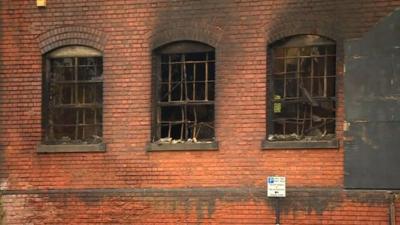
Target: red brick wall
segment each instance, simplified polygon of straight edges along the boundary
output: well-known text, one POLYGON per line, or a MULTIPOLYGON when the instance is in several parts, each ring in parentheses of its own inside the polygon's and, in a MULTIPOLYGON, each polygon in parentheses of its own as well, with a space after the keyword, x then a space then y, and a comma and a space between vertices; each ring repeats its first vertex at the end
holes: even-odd
MULTIPOLYGON (((184 224, 189 222, 250 224, 273 223, 273 209, 261 199, 266 197, 236 199, 214 203, 216 209, 203 213, 203 218, 195 210, 196 206, 164 211, 164 205, 170 204, 163 195, 146 197, 146 190, 153 189, 164 191, 178 189, 185 192, 175 192, 171 195, 197 195, 196 189, 217 189, 230 195, 229 188, 263 189, 267 175, 286 175, 288 187, 295 188, 309 187, 328 189, 320 196, 329 196, 329 189, 343 187, 343 149, 297 150, 262 150, 260 146, 266 135, 266 45, 280 38, 296 34, 319 34, 337 40, 339 78, 337 132, 340 142, 342 137, 343 111, 342 73, 343 51, 343 40, 359 37, 382 18, 400 6, 400 0, 318 1, 253 1, 249 0, 237 1, 138 0, 134 1, 73 1, 47 0, 47 8, 37 8, 34 1, 22 0, 2 0, 0 6, 0 185, 5 194, 3 207, 8 215, 6 221, 10 224, 45 223, 58 224, 57 220, 61 218, 72 223, 158 223, 184 224), (151 136, 151 49, 175 40, 193 40, 208 43, 216 48, 217 63, 216 112, 216 136, 219 143, 219 151, 181 152, 145 152, 151 136), (36 147, 41 141, 41 99, 42 53, 64 44, 87 44, 104 51, 104 138, 108 150, 104 153, 37 154, 36 147), (60 191, 70 189, 91 190, 97 188, 106 189, 106 197, 89 204, 74 194, 63 193, 53 197, 47 193, 29 194, 29 190, 55 189, 60 191), (125 190, 144 190, 141 197, 110 194, 114 188, 125 190), (9 190, 26 191, 12 194, 9 190), (44 215, 37 212, 50 211, 44 215)), ((300 224, 299 220, 311 220, 302 224, 347 224, 373 217, 377 220, 358 224, 387 224, 388 203, 382 203, 384 197, 377 199, 378 203, 352 200, 342 193, 338 205, 317 213, 287 204, 287 213, 282 216, 283 224, 300 224)))
MULTIPOLYGON (((111 190, 101 190, 95 193, 91 191, 33 192, 26 194, 18 194, 3 196, 3 203, 9 206, 6 217, 7 224, 275 224, 275 201, 265 199, 266 192, 262 189, 242 189, 175 189, 163 190, 159 189, 111 190)), ((389 202, 390 196, 386 193, 372 193, 357 191, 343 192, 339 190, 298 189, 290 191, 291 195, 280 203, 281 207, 280 220, 281 224, 300 225, 326 224, 343 225, 349 224, 376 225, 387 225, 389 216, 389 202)))

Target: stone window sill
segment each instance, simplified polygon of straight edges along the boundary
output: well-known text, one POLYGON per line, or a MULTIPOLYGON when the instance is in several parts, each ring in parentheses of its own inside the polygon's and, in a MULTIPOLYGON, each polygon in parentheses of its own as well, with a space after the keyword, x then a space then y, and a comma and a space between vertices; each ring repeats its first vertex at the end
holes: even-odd
POLYGON ((105 152, 106 150, 106 146, 103 142, 98 144, 56 144, 58 145, 52 144, 54 145, 46 144, 42 144, 38 145, 37 150, 38 153, 63 153, 92 152, 105 152))
POLYGON ((338 140, 336 138, 334 139, 326 140, 306 141, 302 140, 296 141, 272 141, 264 140, 262 143, 262 149, 264 150, 279 149, 337 149, 339 146, 338 140))
POLYGON ((165 143, 152 143, 148 144, 147 149, 148 152, 163 151, 214 151, 218 150, 218 143, 216 142, 205 142, 203 143, 179 143, 175 144, 165 143))

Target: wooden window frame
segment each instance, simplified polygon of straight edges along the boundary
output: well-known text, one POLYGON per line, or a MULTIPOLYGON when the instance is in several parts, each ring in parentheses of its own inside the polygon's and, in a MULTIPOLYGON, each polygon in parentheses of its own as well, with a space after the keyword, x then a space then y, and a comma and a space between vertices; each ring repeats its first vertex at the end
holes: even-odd
POLYGON ((44 72, 43 76, 42 125, 44 129, 43 142, 38 147, 37 151, 41 153, 60 152, 101 152, 105 151, 105 145, 102 138, 103 122, 103 54, 99 51, 93 48, 85 46, 65 46, 47 53, 43 58, 44 72), (54 71, 56 67, 52 63, 58 60, 68 60, 72 62, 72 65, 61 65, 65 72, 67 67, 71 74, 71 79, 66 79, 67 74, 64 72, 56 77, 54 71), (55 126, 62 127, 73 127, 74 131, 73 137, 68 136, 56 137, 62 134, 55 131, 55 126), (69 110, 75 113, 75 121, 72 123, 65 118, 57 118, 57 109, 63 116, 69 110), (61 92, 68 89, 67 87, 71 86, 70 91, 71 93, 70 102, 66 103, 64 97, 64 92, 60 98, 61 92), (87 129, 93 129, 93 135, 85 134, 87 129), (84 64, 83 61, 90 61, 95 64, 84 64), (85 114, 90 112, 94 113, 91 117, 85 114), (88 90, 92 94, 84 93, 88 90), (87 103, 87 99, 93 99, 87 103), (82 73, 80 70, 87 71, 82 73), (60 93, 56 93, 58 89, 60 93))
POLYGON ((268 132, 266 140, 262 144, 263 149, 286 149, 297 148, 301 149, 308 148, 338 148, 338 143, 336 136, 336 107, 337 103, 336 78, 336 43, 328 38, 315 35, 296 35, 278 41, 268 46, 268 72, 267 76, 268 86, 267 112, 268 132), (292 104, 290 101, 296 102, 296 118, 291 121, 287 118, 279 118, 279 115, 287 105, 292 104), (313 109, 321 106, 322 104, 329 105, 333 111, 330 117, 322 117, 313 114, 313 109), (279 81, 281 75, 277 71, 277 60, 283 60, 283 91, 281 95, 276 94, 278 86, 274 84, 279 81), (296 93, 292 96, 287 95, 287 74, 290 79, 295 81, 296 93), (288 60, 296 60, 297 64, 293 79, 289 76, 291 72, 285 68, 288 60), (314 67, 314 63, 317 59, 324 60, 324 70, 322 75, 317 72, 313 72, 314 67), (313 82, 317 79, 323 79, 321 95, 314 95, 313 82), (284 125, 288 122, 294 122, 296 125, 296 132, 286 134, 284 125), (304 63, 307 59, 311 62, 309 66, 310 72, 309 77, 304 77, 302 69, 304 63), (320 130, 317 126, 324 126, 323 134, 309 135, 313 129, 320 130), (277 132, 275 125, 278 122, 283 123, 281 132, 277 132), (322 123, 313 128, 313 118, 319 119, 322 123), (328 62, 333 68, 333 74, 327 74, 328 62), (297 55, 291 56, 286 55, 289 50, 295 51, 297 55), (310 81, 310 87, 306 88, 304 83, 308 78, 310 81), (308 130, 305 133, 305 126, 308 130), (307 120, 309 125, 305 124, 307 120), (302 121, 301 125, 299 126, 300 121, 302 121), (328 131, 328 123, 330 127, 328 131), (303 52, 310 52, 309 54, 303 52))
MULTIPOLYGON (((153 51, 153 101, 152 106, 153 112, 152 118, 152 138, 147 150, 150 151, 161 151, 166 150, 170 151, 179 150, 216 150, 218 147, 215 137, 215 49, 209 45, 197 42, 189 41, 182 41, 167 44, 153 51), (195 122, 192 127, 192 133, 188 136, 188 127, 191 122, 188 115, 188 107, 205 106, 207 105, 212 113, 211 117, 212 131, 212 137, 206 140, 197 140, 194 131, 197 125, 195 122), (189 79, 187 73, 186 63, 196 65, 196 63, 204 63, 204 73, 208 74, 208 69, 209 62, 213 64, 214 68, 212 72, 214 77, 212 81, 207 80, 207 74, 204 82, 204 94, 205 98, 201 100, 196 100, 195 93, 190 100, 188 92, 189 79), (170 87, 167 92, 169 98, 165 101, 160 95, 162 91, 161 89, 164 84, 162 76, 162 71, 161 67, 167 63, 161 59, 167 59, 164 57, 168 57, 167 65, 169 66, 168 72, 171 73, 171 66, 173 63, 180 64, 182 69, 181 76, 185 76, 178 82, 182 93, 183 90, 187 92, 180 95, 180 100, 172 100, 170 87), (181 121, 184 121, 180 124, 186 128, 180 128, 184 134, 180 136, 181 140, 172 138, 170 130, 172 129, 168 123, 169 130, 167 138, 162 136, 162 128, 165 124, 162 118, 162 108, 173 106, 182 107, 181 121), (191 54, 204 54, 206 61, 186 61, 184 56, 191 54), (181 57, 180 61, 172 62, 171 57, 172 55, 181 57), (211 86, 212 96, 208 96, 208 91, 211 86), (208 87, 209 83, 213 85, 208 87)), ((193 85, 192 90, 194 94, 196 89, 196 80, 193 80, 190 85, 193 85)), ((169 74, 168 86, 171 86, 171 74, 169 74)))

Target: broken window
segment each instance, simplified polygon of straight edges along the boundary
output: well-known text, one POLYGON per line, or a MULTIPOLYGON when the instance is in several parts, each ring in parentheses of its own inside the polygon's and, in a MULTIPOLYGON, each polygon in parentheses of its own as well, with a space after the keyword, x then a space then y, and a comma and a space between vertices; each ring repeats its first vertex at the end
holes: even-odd
POLYGON ((178 42, 163 47, 155 52, 156 82, 155 121, 153 141, 157 142, 166 143, 205 142, 214 141, 214 106, 215 84, 215 49, 207 45, 193 42, 178 42))
POLYGON ((335 132, 336 94, 336 47, 335 42, 319 36, 313 35, 301 35, 284 39, 270 46, 269 59, 269 74, 268 76, 270 85, 269 92, 269 135, 268 140, 302 140, 306 139, 317 140, 334 138, 335 132))
POLYGON ((51 52, 45 56, 45 62, 46 70, 44 82, 44 111, 45 139, 47 144, 85 144, 100 143, 102 135, 103 83, 103 68, 102 55, 99 51, 83 46, 68 46, 51 52))

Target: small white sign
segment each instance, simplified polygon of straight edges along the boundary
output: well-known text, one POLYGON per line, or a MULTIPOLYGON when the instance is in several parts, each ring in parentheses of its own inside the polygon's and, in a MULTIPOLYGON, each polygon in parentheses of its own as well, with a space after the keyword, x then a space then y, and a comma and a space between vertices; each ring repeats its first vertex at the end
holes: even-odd
POLYGON ((268 188, 267 195, 269 197, 286 197, 286 178, 284 177, 276 176, 272 176, 267 178, 267 184, 268 188))

